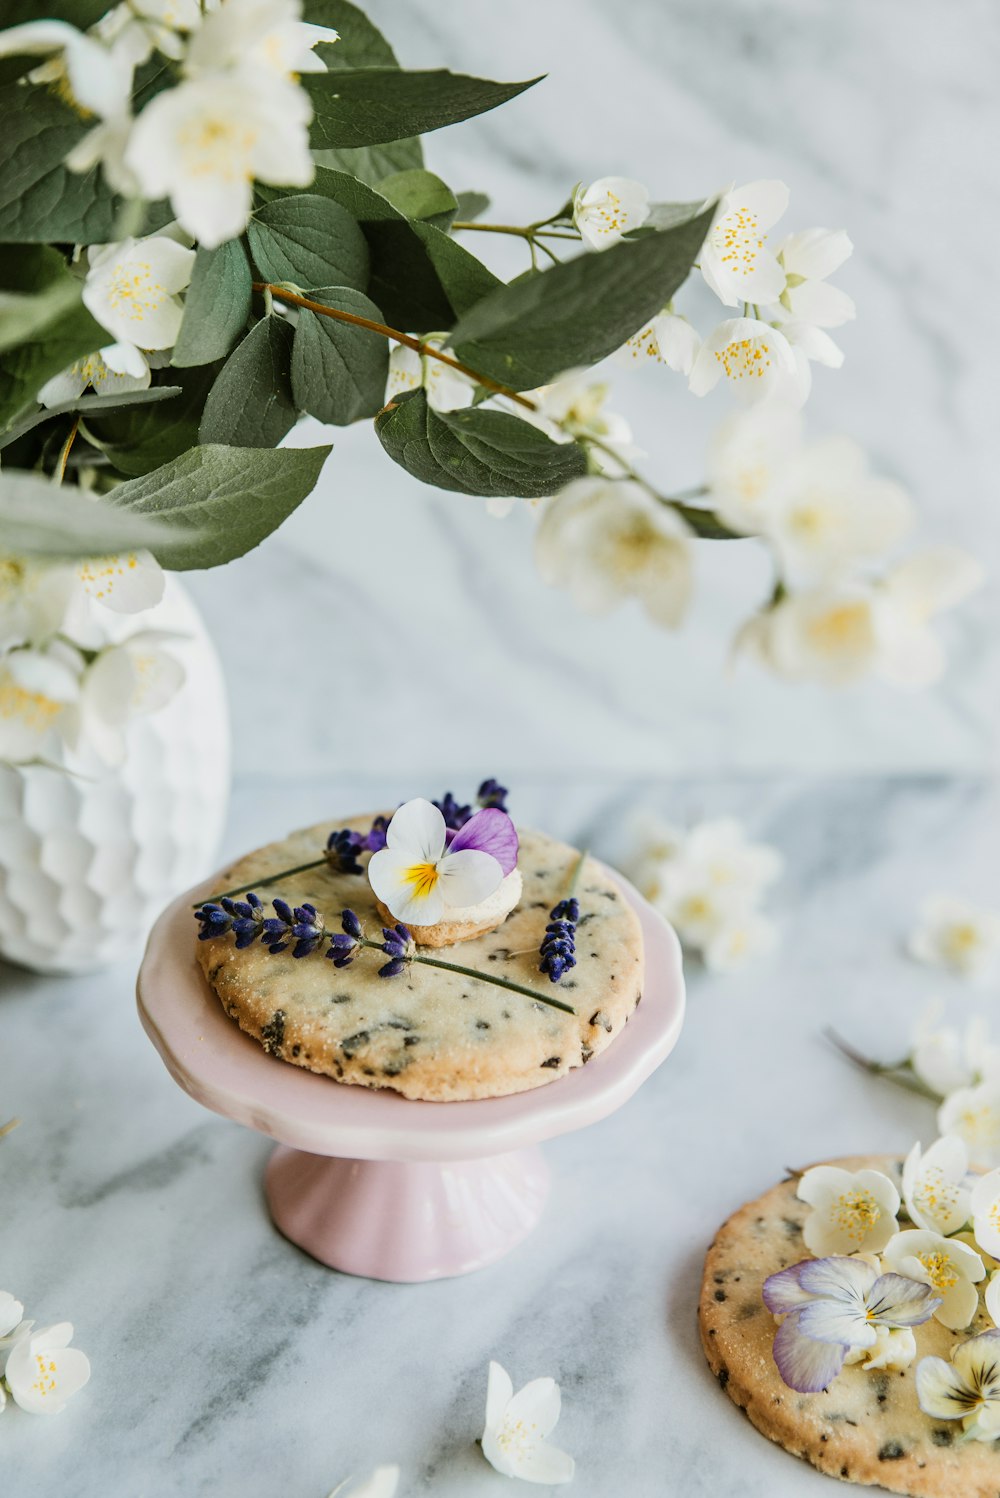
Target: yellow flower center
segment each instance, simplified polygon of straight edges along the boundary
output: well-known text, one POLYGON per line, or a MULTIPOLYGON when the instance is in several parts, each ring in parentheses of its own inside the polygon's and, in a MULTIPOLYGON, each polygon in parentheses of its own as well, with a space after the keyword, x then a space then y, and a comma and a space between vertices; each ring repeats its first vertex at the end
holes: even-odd
POLYGON ((938 1167, 926 1167, 914 1192, 914 1201, 920 1212, 934 1218, 944 1215, 950 1215, 956 1208, 959 1195, 958 1186, 945 1182, 942 1170, 938 1167))
POLYGON ((112 309, 140 323, 151 312, 155 312, 162 304, 168 294, 162 284, 154 279, 150 262, 121 262, 114 267, 107 289, 108 302, 112 309))
POLYGON ((946 932, 944 944, 947 952, 953 956, 961 956, 966 955, 978 946, 980 941, 980 934, 976 926, 970 922, 964 922, 951 925, 946 932))
POLYGON ((766 336, 735 340, 721 350, 715 352, 715 359, 722 364, 727 378, 738 381, 747 378, 762 378, 772 363, 772 351, 770 342, 766 336))
POLYGON ((722 217, 712 231, 713 242, 720 254, 720 259, 730 273, 746 276, 753 272, 759 250, 763 247, 767 235, 760 230, 758 216, 745 207, 737 207, 722 217))
POLYGON ((62 710, 63 704, 39 693, 32 692, 22 687, 9 676, 0 680, 0 718, 19 719, 29 728, 38 732, 43 732, 50 728, 62 710))
POLYGON ((937 1251, 916 1255, 919 1261, 927 1272, 930 1284, 935 1288, 942 1291, 950 1289, 958 1283, 959 1279, 955 1266, 947 1254, 941 1251, 937 1251))
POLYGON ((851 653, 869 646, 872 636, 872 625, 869 611, 863 600, 837 605, 810 622, 806 632, 814 648, 823 653, 851 653))
POLYGON ((404 882, 410 885, 412 890, 412 897, 423 899, 429 897, 436 887, 439 880, 437 864, 429 862, 423 862, 411 866, 404 872, 404 882))
POLYGON ((78 574, 87 591, 96 599, 103 599, 113 592, 117 580, 138 568, 138 559, 134 553, 117 556, 85 560, 79 565, 78 574))
POLYGON ((622 232, 627 222, 627 214, 622 208, 620 198, 612 191, 608 191, 603 202, 588 208, 588 216, 597 220, 599 228, 608 232, 617 231, 622 232))
POLYGON ((56 1360, 50 1355, 35 1353, 34 1358, 37 1370, 36 1376, 31 1386, 31 1390, 44 1398, 56 1391, 58 1370, 56 1360))
POLYGON ((507 1418, 497 1435, 497 1444, 507 1453, 513 1452, 525 1456, 535 1443, 538 1429, 536 1422, 519 1419, 515 1421, 507 1418))
POLYGON ((882 1214, 881 1210, 872 1194, 862 1189, 854 1189, 843 1194, 836 1199, 832 1213, 833 1222, 854 1242, 861 1243, 879 1220, 882 1214))

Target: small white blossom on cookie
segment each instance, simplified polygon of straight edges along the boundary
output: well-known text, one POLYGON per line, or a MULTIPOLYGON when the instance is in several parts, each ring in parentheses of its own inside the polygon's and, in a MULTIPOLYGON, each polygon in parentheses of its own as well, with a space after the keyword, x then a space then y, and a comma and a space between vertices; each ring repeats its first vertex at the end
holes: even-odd
POLYGON ((902 1371, 911 1365, 916 1356, 917 1347, 913 1331, 907 1327, 876 1326, 876 1342, 870 1347, 854 1347, 844 1358, 845 1365, 860 1363, 865 1371, 902 1371))
POLYGON ((949 1239, 935 1232, 916 1229, 901 1232, 893 1237, 885 1248, 883 1257, 886 1267, 897 1273, 930 1285, 942 1299, 934 1314, 935 1318, 952 1331, 968 1327, 975 1318, 979 1302, 978 1283, 984 1279, 986 1271, 981 1256, 959 1239, 949 1239))
POLYGON ((547 1485, 565 1484, 572 1479, 576 1467, 572 1457, 547 1442, 559 1418, 562 1403, 559 1387, 551 1377, 533 1380, 515 1394, 510 1376, 497 1362, 491 1362, 489 1367, 485 1427, 481 1443, 484 1456, 498 1472, 530 1482, 547 1485))
POLYGON ((818 1257, 881 1252, 898 1230, 899 1193, 891 1180, 881 1172, 872 1170, 848 1171, 840 1167, 821 1165, 807 1170, 799 1181, 797 1196, 813 1208, 803 1226, 803 1237, 808 1250, 818 1257))
POLYGON ((964 1227, 970 1216, 970 1191, 965 1183, 968 1169, 968 1152, 962 1139, 952 1136, 939 1138, 924 1155, 919 1142, 914 1145, 906 1159, 903 1171, 903 1197, 910 1220, 919 1228, 949 1236, 964 1227))
POLYGON ((976 1243, 984 1252, 995 1258, 1000 1258, 1000 1169, 995 1169, 977 1180, 972 1190, 970 1206, 976 1243))

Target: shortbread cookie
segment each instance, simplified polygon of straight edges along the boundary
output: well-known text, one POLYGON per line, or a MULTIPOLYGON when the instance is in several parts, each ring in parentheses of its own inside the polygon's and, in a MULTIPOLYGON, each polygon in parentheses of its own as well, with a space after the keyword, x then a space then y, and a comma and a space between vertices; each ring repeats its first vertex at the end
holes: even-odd
MULTIPOLYGON (((297 960, 287 951, 273 956, 259 943, 238 951, 230 935, 195 943, 201 966, 227 1012, 275 1057, 344 1082, 393 1089, 410 1098, 444 1101, 502 1096, 547 1084, 606 1048, 620 1031, 640 998, 643 979, 642 937, 638 919, 616 882, 588 858, 575 888, 580 904, 576 966, 556 985, 539 971, 539 951, 550 909, 561 899, 580 856, 573 848, 522 828, 518 866, 524 884, 521 902, 497 930, 433 954, 470 968, 491 971, 572 1005, 572 1016, 487 982, 413 963, 398 977, 379 979, 382 954, 364 950, 343 970, 319 953, 297 960)), ((219 890, 248 884, 267 902, 277 895, 295 906, 311 902, 335 931, 343 908, 353 909, 376 940, 383 924, 366 875, 334 873, 324 866, 269 885, 266 874, 304 863, 325 845, 329 822, 243 857, 220 876, 219 890)), ((367 832, 372 817, 357 817, 344 825, 367 832)))
MULTIPOLYGON (((950 1357, 953 1346, 993 1325, 981 1309, 970 1331, 952 1332, 933 1319, 914 1329, 918 1358, 904 1371, 865 1371, 859 1364, 846 1366, 824 1393, 801 1394, 784 1385, 771 1353, 777 1323, 762 1302, 762 1283, 771 1274, 811 1256, 803 1243, 802 1225, 810 1208, 796 1198, 797 1181, 790 1178, 740 1209, 720 1229, 706 1257, 699 1309, 699 1327, 708 1362, 723 1388, 763 1435, 836 1478, 923 1498, 997 1498, 1000 1493, 1000 1448, 992 1444, 961 1440, 961 1423, 935 1420, 921 1412, 916 1396, 915 1369, 922 1356, 950 1357)), ((864 1156, 827 1162, 852 1171, 867 1168, 880 1170, 901 1186, 902 1161, 896 1157, 864 1156)))
MULTIPOLYGON (((523 893, 523 882, 519 869, 515 868, 501 882, 493 894, 476 905, 451 910, 446 918, 433 925, 415 925, 410 923, 408 927, 415 942, 420 946, 441 947, 464 942, 498 928, 520 901, 523 893)), ((382 901, 376 899, 376 908, 381 919, 388 925, 395 925, 396 919, 382 901)))

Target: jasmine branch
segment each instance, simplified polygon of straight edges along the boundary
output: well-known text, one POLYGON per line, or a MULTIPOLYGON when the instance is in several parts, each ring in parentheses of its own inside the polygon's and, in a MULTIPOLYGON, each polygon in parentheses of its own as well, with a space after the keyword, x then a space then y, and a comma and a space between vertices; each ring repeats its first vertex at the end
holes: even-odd
POLYGON ((909 1059, 893 1063, 882 1063, 866 1056, 842 1038, 831 1026, 823 1031, 824 1038, 857 1068, 871 1075, 882 1077, 898 1086, 938 1103, 942 1101, 941 1096, 914 1074, 909 1059))

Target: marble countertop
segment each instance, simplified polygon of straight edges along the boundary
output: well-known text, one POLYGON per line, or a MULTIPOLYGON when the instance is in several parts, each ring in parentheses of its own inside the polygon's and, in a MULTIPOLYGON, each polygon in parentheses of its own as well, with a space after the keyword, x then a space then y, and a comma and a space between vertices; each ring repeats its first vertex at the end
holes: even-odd
MULTIPOLYGON (((902 1149, 935 1133, 930 1105, 851 1070, 820 1038, 829 1021, 873 1054, 898 1056, 916 1015, 933 993, 943 995, 956 1017, 976 1009, 976 993, 909 963, 899 946, 921 897, 939 886, 973 894, 998 885, 997 785, 975 777, 520 779, 515 811, 612 859, 621 853, 631 817, 649 806, 676 820, 733 812, 785 853, 789 869, 774 898, 785 939, 768 962, 726 980, 691 969, 689 1017, 676 1053, 614 1118, 546 1146, 555 1186, 539 1230, 501 1264, 466 1278, 408 1287, 342 1277, 310 1260, 269 1226, 260 1181, 270 1146, 265 1139, 203 1110, 173 1084, 136 1020, 132 963, 86 979, 46 980, 0 965, 3 1048, 0 1113, 23 1121, 0 1145, 4 1205, 0 1280, 42 1321, 70 1318, 94 1366, 91 1386, 52 1422, 8 1410, 2 1418, 3 1498, 109 1498, 323 1498, 340 1479, 392 1460, 404 1468, 399 1497, 483 1498, 515 1491, 478 1454, 488 1359, 500 1358, 518 1384, 545 1373, 560 1379, 565 1403, 558 1439, 576 1457, 579 1498, 659 1498, 667 1490, 690 1497, 807 1498, 832 1484, 759 1437, 710 1377, 698 1345, 694 1309, 703 1253, 720 1221, 793 1165, 854 1151, 902 1149)), ((378 804, 398 788, 375 777, 240 780, 226 839, 230 853, 348 805, 378 804)))

